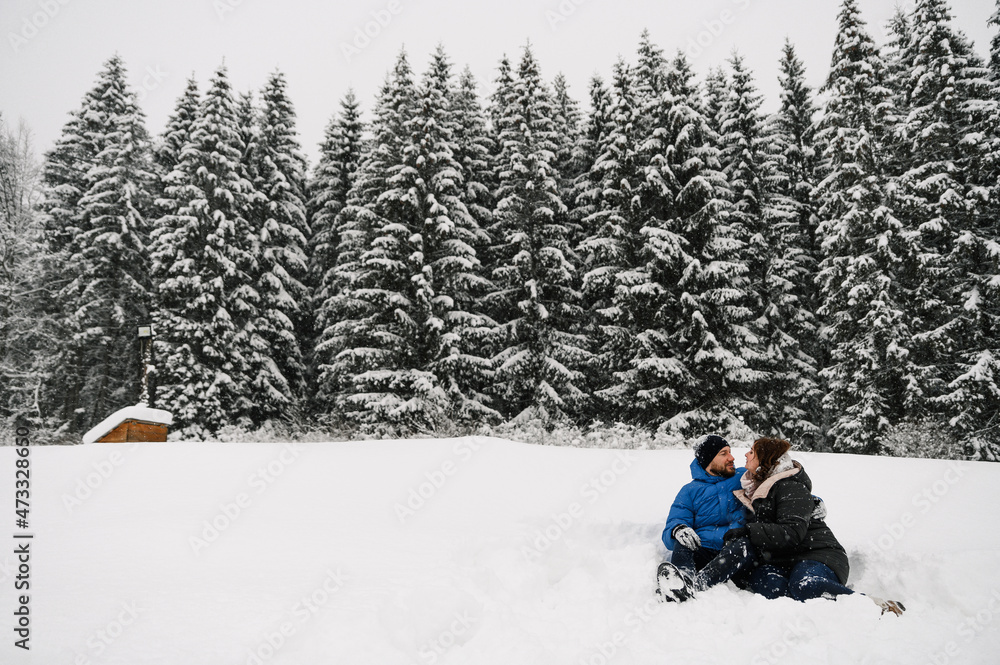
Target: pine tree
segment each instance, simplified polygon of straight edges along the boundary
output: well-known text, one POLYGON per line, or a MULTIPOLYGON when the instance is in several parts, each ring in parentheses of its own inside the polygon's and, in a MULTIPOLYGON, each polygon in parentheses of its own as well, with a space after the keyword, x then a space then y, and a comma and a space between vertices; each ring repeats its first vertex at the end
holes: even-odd
POLYGON ((364 304, 365 318, 356 321, 353 334, 371 345, 343 349, 363 364, 345 368, 352 372, 350 385, 341 391, 340 401, 357 421, 372 424, 383 424, 406 430, 438 429, 452 420, 472 422, 495 415, 482 392, 491 374, 490 362, 481 355, 481 341, 490 325, 477 309, 476 296, 484 285, 475 251, 479 229, 463 202, 462 166, 454 159, 456 122, 452 105, 454 93, 448 60, 439 48, 423 81, 414 87, 404 55, 398 61, 393 81, 383 97, 378 130, 394 133, 378 143, 394 161, 368 160, 358 182, 363 185, 370 169, 381 190, 365 195, 364 206, 371 222, 371 247, 359 255, 350 296, 364 304), (406 100, 397 115, 387 105, 406 100))
POLYGON ((318 338, 321 332, 334 323, 324 317, 325 311, 321 306, 333 296, 336 285, 335 269, 339 242, 338 218, 347 205, 349 192, 354 183, 365 150, 364 125, 361 120, 359 103, 350 89, 341 102, 341 109, 328 123, 320 150, 320 156, 312 179, 309 184, 309 200, 307 206, 311 233, 310 244, 309 282, 312 288, 311 302, 317 315, 314 325, 314 335, 318 338))
POLYGON ((498 159, 498 203, 491 232, 497 244, 491 252, 492 278, 498 289, 490 298, 500 351, 497 355, 496 393, 507 414, 547 419, 579 413, 585 398, 580 369, 588 355, 583 337, 574 332, 581 318, 579 295, 572 286, 575 278, 574 258, 563 218, 567 208, 559 196, 558 175, 552 162, 556 144, 551 95, 543 83, 533 53, 526 46, 515 81, 508 91, 498 87, 498 100, 505 104, 498 117, 501 152, 498 159))
MULTIPOLYGON (((730 60, 731 82, 722 110, 721 131, 721 162, 733 194, 730 223, 735 238, 743 244, 741 259, 746 267, 748 279, 747 299, 743 304, 752 314, 754 332, 766 344, 780 337, 780 331, 772 330, 776 323, 769 299, 772 251, 777 235, 775 227, 784 221, 781 217, 782 210, 772 201, 776 187, 776 163, 769 151, 776 146, 760 111, 762 100, 751 74, 744 66, 742 58, 735 52, 730 60)), ((778 390, 779 377, 775 371, 788 372, 790 368, 779 368, 780 349, 744 349, 744 358, 766 378, 757 385, 750 386, 751 394, 756 394, 760 409, 751 416, 757 430, 773 433, 776 425, 772 414, 776 398, 779 404, 788 397, 778 390)))
POLYGON ((191 135, 176 169, 166 177, 165 197, 175 201, 166 208, 174 211, 158 219, 153 235, 151 253, 159 307, 155 319, 159 336, 155 344, 158 405, 173 412, 178 427, 195 435, 215 431, 228 423, 250 423, 254 412, 251 386, 252 324, 259 310, 260 297, 253 288, 252 272, 255 266, 253 229, 245 216, 253 188, 243 175, 241 160, 246 149, 240 134, 240 122, 225 66, 221 66, 213 77, 191 129, 191 135))
MULTIPOLYGON (((637 62, 634 72, 636 92, 641 106, 645 107, 658 101, 667 88, 667 63, 662 50, 652 42, 648 30, 644 29, 640 37, 640 42, 637 52, 637 62)), ((648 131, 650 127, 646 126, 643 131, 648 131)))
POLYGON ((602 141, 605 147, 592 168, 597 209, 583 220, 585 227, 594 231, 579 247, 586 272, 583 277, 582 294, 588 310, 588 333, 597 351, 588 374, 593 390, 600 391, 611 385, 614 374, 623 370, 636 332, 630 318, 634 313, 623 307, 617 293, 634 285, 642 259, 642 228, 645 224, 647 212, 636 195, 646 176, 638 152, 642 140, 640 123, 641 109, 635 77, 626 63, 620 59, 614 68, 613 101, 608 109, 609 121, 608 134, 602 141))
POLYGON ((601 175, 594 167, 600 157, 604 152, 612 124, 611 117, 612 100, 610 91, 599 76, 595 75, 590 82, 590 109, 583 134, 577 148, 577 159, 583 172, 576 180, 572 195, 573 209, 572 215, 579 227, 583 237, 589 237, 597 231, 584 222, 596 211, 600 196, 601 175))
POLYGON ((305 389, 305 369, 300 341, 306 338, 311 326, 308 308, 306 241, 309 231, 306 218, 305 189, 306 162, 301 154, 295 128, 295 113, 287 94, 284 76, 276 71, 269 78, 262 92, 262 109, 258 119, 259 131, 254 158, 254 188, 262 195, 262 206, 252 230, 256 237, 256 264, 251 272, 256 292, 260 298, 258 316, 252 323, 254 330, 252 363, 255 416, 257 422, 294 414, 305 389))
POLYGON ((839 16, 839 24, 831 70, 824 88, 827 97, 819 139, 824 144, 827 176, 817 189, 821 204, 819 229, 824 255, 819 276, 823 298, 822 316, 831 350, 830 365, 821 372, 828 384, 824 405, 832 422, 830 433, 836 449, 874 454, 881 452, 883 435, 903 414, 910 373, 909 360, 910 331, 904 303, 911 297, 901 286, 900 274, 912 251, 902 223, 895 216, 886 166, 888 131, 884 120, 892 114, 891 93, 885 86, 886 68, 860 14, 855 0, 844 0, 839 16))
POLYGON ((742 246, 727 224, 729 189, 707 119, 702 115, 688 62, 679 55, 666 78, 671 82, 653 110, 652 132, 640 148, 645 165, 645 179, 640 195, 650 218, 642 229, 644 281, 639 278, 626 294, 638 332, 630 352, 628 369, 618 375, 618 385, 603 392, 605 396, 620 405, 624 417, 684 435, 708 429, 727 431, 737 424, 749 406, 743 396, 752 376, 741 354, 752 343, 747 326, 745 267, 737 260, 742 246))
POLYGON ((476 80, 470 69, 466 67, 460 76, 457 87, 453 94, 452 105, 454 121, 455 161, 462 167, 463 191, 462 200, 479 229, 477 241, 474 246, 479 256, 484 253, 490 242, 486 229, 492 224, 492 212, 494 205, 491 188, 492 177, 491 155, 495 149, 489 137, 486 118, 478 98, 476 80))
POLYGON ((500 141, 500 136, 504 110, 508 107, 514 90, 514 76, 509 59, 504 54, 498 66, 498 72, 494 84, 494 90, 490 98, 490 103, 488 107, 489 129, 489 135, 494 149, 493 158, 497 160, 503 147, 500 141))
POLYGON ((950 8, 945 0, 918 0, 912 17, 913 35, 905 49, 903 61, 911 67, 903 75, 903 94, 908 111, 898 130, 908 168, 899 179, 901 209, 912 228, 919 246, 919 259, 910 265, 914 338, 912 356, 918 385, 907 394, 909 414, 923 415, 928 404, 942 406, 958 440, 982 439, 983 432, 990 428, 995 442, 1000 443, 1000 433, 995 418, 1000 388, 995 339, 997 309, 987 294, 996 293, 997 266, 995 221, 990 219, 987 193, 996 181, 983 177, 987 164, 981 121, 984 109, 992 100, 989 73, 963 35, 952 29, 950 8))
POLYGON ((578 102, 571 97, 565 76, 560 73, 553 80, 554 125, 558 137, 557 150, 554 163, 563 180, 561 194, 564 199, 570 195, 569 189, 577 177, 583 173, 582 165, 578 161, 577 147, 581 139, 581 115, 578 102))
MULTIPOLYGON (((992 37, 991 41, 990 56, 990 68, 993 80, 996 81, 1000 80, 1000 31, 992 37)), ((993 13, 988 21, 988 25, 995 27, 1000 27, 1000 0, 996 4, 996 11, 993 13)))
POLYGON ((777 295, 794 307, 791 311, 779 312, 778 318, 787 322, 800 353, 787 356, 789 364, 795 366, 798 380, 782 404, 783 410, 791 411, 780 421, 798 423, 788 427, 789 434, 806 447, 822 444, 823 425, 819 371, 826 363, 825 348, 820 339, 819 321, 815 313, 820 309, 821 299, 817 278, 821 254, 818 236, 818 208, 815 201, 815 192, 822 175, 820 164, 821 151, 817 142, 815 117, 817 113, 810 87, 806 84, 804 67, 791 43, 786 41, 780 66, 781 106, 774 120, 780 152, 778 167, 783 185, 780 189, 793 216, 780 228, 780 250, 772 252, 772 260, 778 262, 772 273, 784 276, 786 289, 777 291, 777 295))
POLYGON ((117 55, 107 61, 95 87, 89 92, 79 113, 66 127, 45 175, 50 195, 50 246, 59 253, 56 281, 66 281, 55 300, 63 318, 65 343, 53 360, 57 371, 47 392, 58 407, 62 419, 76 429, 91 426, 115 409, 135 402, 138 392, 135 347, 135 326, 148 320, 151 302, 146 258, 148 193, 152 183, 149 139, 135 94, 127 85, 124 65, 117 55))
POLYGON ((389 223, 376 207, 382 193, 388 189, 392 170, 402 164, 407 135, 405 122, 415 114, 416 94, 410 66, 405 52, 401 52, 391 73, 385 81, 376 104, 370 148, 365 154, 348 197, 347 205, 337 216, 338 243, 336 263, 330 275, 330 294, 319 306, 318 320, 324 322, 315 351, 318 375, 319 401, 328 413, 335 413, 340 417, 364 421, 370 416, 355 396, 362 391, 355 378, 374 368, 389 366, 394 358, 390 345, 397 341, 378 331, 386 314, 375 299, 387 287, 387 279, 395 280, 391 287, 400 293, 406 288, 404 276, 398 262, 383 261, 381 265, 369 257, 370 250, 387 251, 385 240, 376 248, 376 233, 389 223))
MULTIPOLYGON (((817 144, 817 126, 816 119, 818 111, 813 98, 813 92, 806 82, 804 66, 791 43, 786 41, 780 66, 781 105, 776 118, 777 127, 782 141, 782 159, 779 164, 784 173, 785 193, 793 203, 798 221, 798 233, 802 240, 803 246, 812 261, 818 263, 820 255, 816 227, 818 220, 816 216, 815 189, 822 176, 821 161, 821 149, 817 144)), ((814 287, 813 292, 806 292, 801 295, 812 311, 817 311, 819 296, 814 287)), ((802 284, 807 290, 809 284, 802 284)))
POLYGON ((153 161, 158 178, 156 192, 157 197, 161 197, 164 191, 163 186, 163 179, 176 168, 180 161, 182 150, 190 138, 191 128, 197 116, 198 108, 200 104, 200 95, 197 82, 192 75, 188 80, 184 91, 177 101, 174 112, 168 119, 166 128, 160 140, 153 149, 153 161))
POLYGON ((723 131, 722 124, 724 117, 724 108, 728 93, 729 81, 725 71, 721 66, 709 71, 704 84, 704 113, 710 129, 714 135, 721 137, 723 131))
POLYGON ((902 6, 897 5, 895 13, 887 25, 887 32, 889 39, 883 49, 883 59, 886 65, 887 87, 894 93, 894 105, 899 109, 904 108, 904 81, 913 65, 908 59, 912 53, 912 27, 910 18, 902 6))
MULTIPOLYGON (((989 100, 980 99, 972 104, 973 124, 979 128, 979 135, 967 135, 967 139, 982 147, 982 161, 974 159, 966 168, 968 174, 976 174, 989 192, 989 199, 974 231, 960 237, 956 247, 959 252, 968 251, 965 261, 969 286, 963 296, 971 306, 963 318, 969 332, 958 369, 960 373, 949 385, 949 393, 944 401, 946 412, 952 417, 951 424, 965 443, 966 453, 971 459, 1000 461, 1000 399, 1000 371, 996 368, 1000 350, 996 342, 1000 328, 1000 229, 991 221, 1000 218, 1000 31, 991 40, 989 81, 978 89, 988 91, 989 100)), ((995 28, 1000 27, 1000 2, 988 23, 995 28)))

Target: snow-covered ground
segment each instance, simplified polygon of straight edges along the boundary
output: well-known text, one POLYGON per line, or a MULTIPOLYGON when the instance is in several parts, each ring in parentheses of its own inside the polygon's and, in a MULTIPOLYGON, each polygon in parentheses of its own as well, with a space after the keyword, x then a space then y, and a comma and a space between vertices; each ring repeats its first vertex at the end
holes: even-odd
MULTIPOLYGON (((0 662, 46 665, 128 664, 213 665, 272 664, 323 665, 471 663, 476 665, 662 663, 1000 663, 1000 465, 799 453, 829 511, 828 522, 849 551, 855 589, 904 601, 909 611, 901 618, 885 616, 863 596, 803 603, 759 598, 729 586, 717 588, 682 606, 653 603, 654 570, 665 552, 659 536, 673 496, 689 478, 690 451, 618 451, 544 447, 493 439, 467 439, 308 444, 103 444, 32 448, 31 652, 15 649, 14 643, 14 514, 0 554, 0 662)), ((1 448, 0 504, 13 507, 14 448, 1 448)))

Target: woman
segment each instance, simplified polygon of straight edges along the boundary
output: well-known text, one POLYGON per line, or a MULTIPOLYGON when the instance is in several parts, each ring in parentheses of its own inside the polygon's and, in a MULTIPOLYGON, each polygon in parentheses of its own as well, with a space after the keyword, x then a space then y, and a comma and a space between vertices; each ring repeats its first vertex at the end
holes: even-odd
MULTIPOLYGON (((787 441, 774 438, 759 438, 746 455, 746 472, 741 480, 742 489, 733 492, 747 510, 746 526, 728 531, 724 537, 726 545, 717 557, 691 580, 669 564, 661 565, 658 576, 663 600, 684 601, 697 592, 732 578, 739 585, 770 598, 786 596, 802 601, 823 596, 831 598, 855 592, 845 586, 849 573, 849 564, 846 552, 824 521, 813 517, 812 483, 801 464, 792 460, 788 453, 791 446, 787 441)), ((903 604, 872 599, 885 610, 901 615, 903 604)))

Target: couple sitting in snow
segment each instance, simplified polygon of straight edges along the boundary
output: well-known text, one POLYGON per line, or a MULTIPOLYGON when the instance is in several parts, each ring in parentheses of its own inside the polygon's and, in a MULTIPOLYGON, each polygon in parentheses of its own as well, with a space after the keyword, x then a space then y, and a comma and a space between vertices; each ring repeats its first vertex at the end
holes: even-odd
MULTIPOLYGON (((662 540, 671 552, 670 561, 659 565, 657 594, 665 601, 681 602, 712 586, 731 580, 738 586, 772 599, 786 595, 799 601, 854 593, 846 584, 850 568, 846 552, 824 521, 826 513, 822 501, 812 495, 812 484, 802 465, 789 457, 790 443, 777 438, 758 438, 746 456, 746 468, 736 469, 728 442, 719 435, 707 435, 695 444, 695 460, 690 464, 693 480, 681 489, 671 507, 662 540)), ((872 598, 885 611, 901 614, 904 608, 901 603, 872 598)))

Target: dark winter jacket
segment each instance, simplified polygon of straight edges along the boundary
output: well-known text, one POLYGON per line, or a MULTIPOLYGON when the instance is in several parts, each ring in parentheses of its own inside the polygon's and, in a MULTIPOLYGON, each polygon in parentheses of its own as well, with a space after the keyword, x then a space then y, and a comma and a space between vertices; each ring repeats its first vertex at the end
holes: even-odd
POLYGON ((669 512, 662 539, 668 549, 675 550, 676 542, 672 536, 673 530, 680 525, 690 526, 698 533, 703 548, 719 550, 723 547, 723 537, 727 530, 742 526, 744 521, 744 509, 732 492, 740 486, 740 480, 745 469, 740 468, 732 478, 725 478, 708 474, 695 459, 690 467, 693 480, 680 490, 669 512))
POLYGON ((794 462, 794 468, 774 474, 762 483, 754 492, 752 503, 747 499, 743 488, 733 493, 750 511, 746 519, 750 540, 764 562, 780 565, 792 565, 804 560, 816 561, 825 564, 835 572, 841 583, 846 584, 849 573, 849 563, 845 550, 824 521, 811 519, 815 507, 811 481, 799 462, 794 462))

